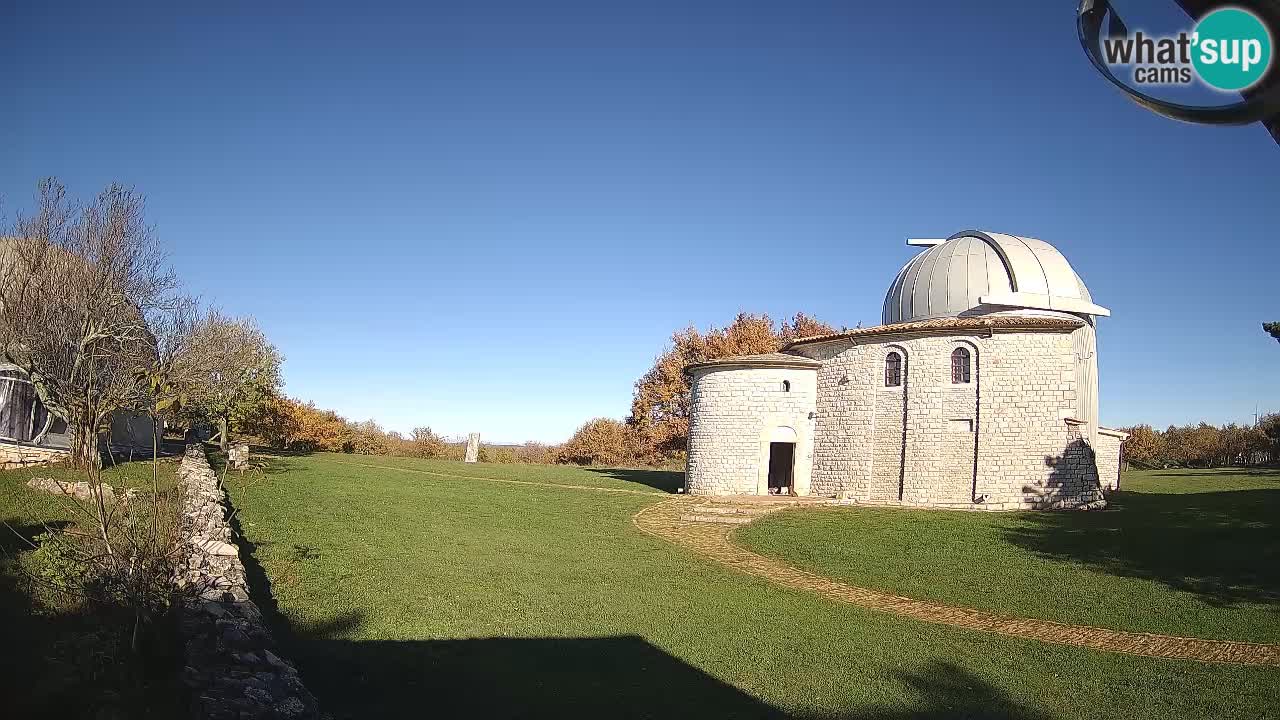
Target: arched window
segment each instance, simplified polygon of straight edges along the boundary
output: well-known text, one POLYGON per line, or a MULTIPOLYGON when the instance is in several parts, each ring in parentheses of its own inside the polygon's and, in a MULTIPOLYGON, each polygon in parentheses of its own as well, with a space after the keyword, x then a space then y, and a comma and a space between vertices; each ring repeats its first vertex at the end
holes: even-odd
POLYGON ((784 392, 790 392, 791 388, 791 384, 789 380, 784 380, 782 384, 782 388, 784 392))
POLYGON ((902 385, 902 356, 897 352, 891 352, 886 356, 885 367, 885 387, 897 387, 902 385))
POLYGON ((952 384, 959 384, 969 383, 971 378, 971 365, 970 361, 971 357, 969 350, 963 347, 959 347, 954 350, 951 356, 951 368, 952 384))

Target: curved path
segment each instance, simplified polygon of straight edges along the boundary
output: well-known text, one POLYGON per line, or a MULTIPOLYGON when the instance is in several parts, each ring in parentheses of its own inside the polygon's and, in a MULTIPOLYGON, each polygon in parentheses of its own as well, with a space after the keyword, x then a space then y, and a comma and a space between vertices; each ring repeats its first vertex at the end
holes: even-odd
POLYGON ((758 554, 732 543, 732 528, 768 513, 787 507, 789 503, 761 501, 721 501, 704 498, 677 497, 648 507, 633 515, 632 521, 641 531, 692 550, 715 561, 782 586, 812 592, 832 600, 927 622, 1056 644, 1153 657, 1228 664, 1280 666, 1280 645, 1190 638, 1116 630, 1001 615, 979 610, 913 599, 841 583, 758 554))

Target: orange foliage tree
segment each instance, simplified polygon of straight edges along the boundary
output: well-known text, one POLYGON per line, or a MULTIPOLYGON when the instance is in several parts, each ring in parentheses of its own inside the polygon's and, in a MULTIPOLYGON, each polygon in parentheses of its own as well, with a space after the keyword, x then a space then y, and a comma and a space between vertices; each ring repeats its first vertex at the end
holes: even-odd
POLYGON ((692 326, 673 334, 670 346, 656 358, 654 365, 636 382, 629 423, 641 436, 645 447, 651 455, 670 458, 685 450, 688 436, 689 383, 682 370, 688 364, 730 356, 776 352, 794 339, 836 332, 835 328, 801 313, 777 326, 768 315, 741 313, 729 326, 722 328, 711 327, 704 335, 692 326))
POLYGON ((341 451, 350 439, 351 430, 346 420, 333 411, 319 409, 313 404, 277 394, 244 421, 244 430, 274 447, 305 450, 341 451))
POLYGON ((570 439, 560 446, 556 460, 561 463, 584 465, 604 465, 613 466, 634 464, 641 461, 642 452, 642 439, 631 425, 610 418, 597 418, 589 421, 579 428, 570 439))

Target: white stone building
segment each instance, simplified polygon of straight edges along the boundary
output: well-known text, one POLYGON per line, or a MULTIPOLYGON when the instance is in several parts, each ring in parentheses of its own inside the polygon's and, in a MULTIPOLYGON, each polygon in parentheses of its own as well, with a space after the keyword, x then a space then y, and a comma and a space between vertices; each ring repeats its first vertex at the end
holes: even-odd
POLYGON ((794 341, 779 353, 726 358, 690 365, 691 398, 686 491, 696 494, 784 494, 834 497, 865 503, 995 510, 1101 507, 1105 491, 1117 487, 1123 433, 1099 426, 1095 321, 1110 312, 1094 303, 1084 283, 1059 251, 1041 240, 967 230, 946 240, 909 242, 927 248, 901 269, 885 296, 882 325, 794 341))

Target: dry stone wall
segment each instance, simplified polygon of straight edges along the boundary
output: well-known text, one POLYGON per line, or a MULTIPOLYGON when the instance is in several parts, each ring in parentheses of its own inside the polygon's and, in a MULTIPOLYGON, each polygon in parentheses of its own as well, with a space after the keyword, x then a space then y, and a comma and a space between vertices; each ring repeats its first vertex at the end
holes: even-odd
POLYGON ((69 452, 64 449, 50 448, 4 442, 0 442, 0 470, 18 468, 35 465, 43 465, 61 461, 69 458, 69 452))
POLYGON ((191 694, 191 717, 197 720, 310 720, 322 717, 316 700, 303 684, 295 667, 276 653, 274 641, 256 604, 250 599, 244 566, 234 543, 223 490, 200 445, 189 445, 178 472, 183 499, 183 531, 187 561, 184 571, 174 580, 184 598, 180 626, 185 662, 181 679, 191 694))

